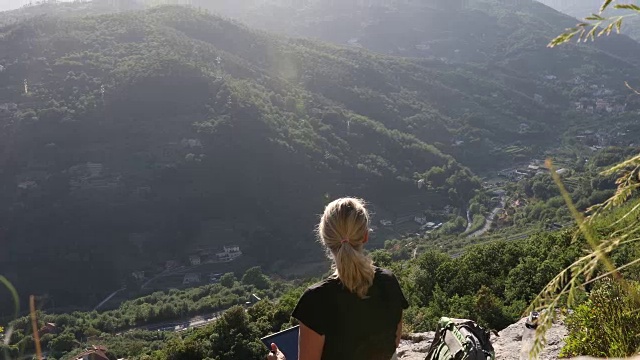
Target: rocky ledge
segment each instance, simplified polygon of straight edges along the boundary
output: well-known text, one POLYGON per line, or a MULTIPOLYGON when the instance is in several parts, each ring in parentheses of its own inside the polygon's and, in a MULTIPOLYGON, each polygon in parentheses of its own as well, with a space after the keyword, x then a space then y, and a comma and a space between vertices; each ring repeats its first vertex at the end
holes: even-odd
MULTIPOLYGON (((503 360, 513 360, 528 359, 528 353, 534 343, 535 335, 535 331, 525 327, 525 319, 521 319, 520 321, 512 325, 499 332, 499 336, 492 336, 492 341, 496 354, 496 359, 503 360)), ((398 350, 398 357, 402 360, 424 360, 424 359, 434 337, 435 333, 431 332, 411 334, 405 339, 403 339, 398 350)), ((557 359, 567 334, 567 330, 562 321, 557 321, 547 333, 547 340, 545 348, 538 358, 542 360, 557 359)))

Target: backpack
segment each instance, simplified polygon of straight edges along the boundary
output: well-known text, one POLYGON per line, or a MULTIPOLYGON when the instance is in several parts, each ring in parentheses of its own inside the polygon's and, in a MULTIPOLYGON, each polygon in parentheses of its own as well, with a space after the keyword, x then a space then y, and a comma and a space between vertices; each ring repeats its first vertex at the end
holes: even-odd
POLYGON ((464 319, 451 319, 446 317, 442 317, 439 322, 435 337, 429 349, 428 354, 425 360, 475 360, 479 359, 486 360, 495 360, 495 354, 490 339, 491 333, 470 320, 464 319))

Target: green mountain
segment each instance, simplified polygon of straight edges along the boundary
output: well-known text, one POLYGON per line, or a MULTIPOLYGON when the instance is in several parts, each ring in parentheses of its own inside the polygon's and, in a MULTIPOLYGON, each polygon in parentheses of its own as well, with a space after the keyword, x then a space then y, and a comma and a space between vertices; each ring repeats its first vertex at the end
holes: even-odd
MULTIPOLYGON (((325 201, 344 194, 361 196, 371 201, 379 214, 400 215, 451 204, 463 210, 481 184, 473 174, 527 159, 554 144, 562 133, 580 117, 569 113, 573 88, 566 83, 580 74, 613 85, 635 73, 639 45, 623 37, 606 45, 576 47, 556 53, 541 49, 555 24, 533 32, 533 16, 488 5, 490 10, 460 10, 460 22, 476 20, 489 30, 478 47, 467 53, 469 29, 443 40, 446 31, 433 33, 434 58, 399 58, 307 40, 283 38, 253 30, 198 9, 163 7, 133 12, 121 12, 140 5, 132 2, 95 1, 90 3, 41 5, 0 14, 0 179, 0 227, 4 241, 0 268, 18 287, 21 294, 47 294, 57 306, 95 304, 135 270, 146 270, 150 277, 160 272, 166 260, 185 261, 189 254, 214 252, 229 244, 239 244, 245 253, 237 268, 260 263, 269 270, 280 270, 321 259, 311 231, 325 201), (433 168, 430 190, 419 190, 414 181, 433 168), (599 62, 616 65, 599 77, 591 66, 599 62), (466 59, 483 48, 485 61, 466 59), (543 75, 554 72, 560 81, 547 82, 543 75), (574 63, 582 58, 587 64, 576 70, 574 63)), ((378 23, 372 22, 363 41, 379 52, 396 40, 378 23)), ((408 39, 418 38, 409 25, 419 18, 380 10, 382 15, 396 17, 397 35, 405 31, 408 39)), ((567 18, 539 5, 549 13, 549 22, 567 18)), ((320 29, 337 25, 329 14, 320 29)))
MULTIPOLYGON (((346 193, 362 196, 390 211, 407 211, 405 199, 410 198, 414 208, 441 207, 453 201, 462 207, 479 184, 470 171, 446 153, 457 136, 469 136, 468 160, 488 152, 502 136, 518 136, 519 112, 542 123, 554 110, 537 106, 527 94, 512 92, 487 78, 480 69, 452 67, 437 61, 414 61, 385 57, 309 41, 277 38, 201 12, 178 7, 91 17, 37 16, 9 24, 0 30, 0 96, 2 100, 1 216, 5 241, 0 272, 8 274, 23 294, 48 292, 58 305, 91 303, 120 286, 119 282, 134 269, 157 273, 166 260, 181 259, 199 247, 218 249, 233 242, 242 245, 248 263, 262 263, 276 268, 321 257, 311 237, 316 215, 327 199, 346 193), (436 166, 445 170, 436 186, 452 188, 447 195, 417 190, 414 176, 436 166)), ((509 155, 496 153, 484 159, 489 162, 508 159, 509 155)), ((541 125, 537 137, 554 124, 541 125)))
MULTIPOLYGON (((309 0, 281 6, 279 1, 245 2, 246 6, 238 17, 252 26, 289 35, 316 38, 341 44, 359 46, 381 53, 415 57, 444 58, 451 62, 489 64, 535 76, 542 72, 569 73, 575 64, 593 64, 596 59, 602 63, 623 61, 637 63, 638 45, 624 37, 617 37, 604 42, 584 46, 550 50, 546 48, 549 40, 568 27, 575 25, 575 20, 536 1, 510 2, 491 0, 452 3, 436 0, 414 1, 370 2, 354 1, 332 2, 309 0)), ((233 17, 239 11, 231 12, 214 2, 207 7, 233 17)), ((194 5, 206 6, 194 0, 194 5)))

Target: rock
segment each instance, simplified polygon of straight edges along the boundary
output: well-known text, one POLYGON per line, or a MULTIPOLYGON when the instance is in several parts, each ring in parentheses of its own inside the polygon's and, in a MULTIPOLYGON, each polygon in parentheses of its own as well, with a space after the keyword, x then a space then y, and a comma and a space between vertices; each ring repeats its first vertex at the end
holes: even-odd
MULTIPOLYGON (((529 359, 528 355, 535 341, 535 330, 525 327, 526 317, 499 332, 499 337, 494 337, 492 341, 496 354, 496 359, 513 360, 529 359)), ((546 335, 546 345, 543 351, 537 358, 541 360, 557 359, 561 349, 564 345, 564 339, 567 335, 567 331, 562 321, 557 321, 548 331, 546 335)))
POLYGON ((398 359, 407 360, 423 360, 432 342, 436 332, 428 332, 426 333, 419 333, 409 334, 406 339, 402 339, 399 347, 397 351, 398 359))
MULTIPOLYGON (((499 332, 499 337, 492 336, 492 341, 496 354, 496 359, 503 360, 513 360, 528 359, 528 354, 534 342, 535 336, 535 331, 525 327, 525 323, 526 319, 523 319, 499 332)), ((402 340, 397 352, 398 359, 403 360, 424 360, 427 352, 435 335, 433 332, 425 333, 411 334, 402 340)), ((564 339, 568 333, 562 321, 557 321, 547 333, 547 344, 538 358, 542 360, 557 359, 561 349, 564 345, 564 339)))

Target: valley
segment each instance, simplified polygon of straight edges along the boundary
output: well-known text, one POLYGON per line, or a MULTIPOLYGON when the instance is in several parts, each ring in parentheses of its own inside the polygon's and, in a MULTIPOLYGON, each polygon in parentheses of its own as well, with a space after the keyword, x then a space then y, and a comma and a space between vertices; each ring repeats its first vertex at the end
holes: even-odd
MULTIPOLYGON (((208 13, 205 9, 169 7, 85 17, 88 12, 108 12, 107 2, 47 4, 15 10, 25 21, 3 27, 0 117, 3 125, 2 140, 3 224, 12 257, 0 259, 1 271, 20 286, 21 293, 40 293, 43 285, 57 281, 39 276, 45 268, 75 282, 101 283, 99 287, 78 293, 47 291, 59 309, 93 306, 124 285, 142 282, 148 290, 205 282, 211 273, 242 271, 256 264, 285 277, 303 264, 323 264, 313 240, 314 215, 329 198, 347 194, 365 197, 374 209, 374 247, 385 247, 388 240, 398 239, 459 237, 454 243, 470 244, 464 230, 480 231, 500 201, 483 188, 481 178, 495 178, 503 168, 554 155, 558 146, 571 148, 569 158, 585 157, 603 147, 635 145, 638 102, 631 97, 622 79, 633 82, 640 45, 622 37, 607 45, 585 45, 563 50, 535 65, 521 62, 546 51, 540 39, 532 48, 498 52, 506 34, 525 35, 511 23, 492 23, 496 11, 490 1, 476 9, 451 11, 428 5, 423 8, 374 8, 360 15, 386 22, 385 16, 430 11, 446 16, 486 18, 485 28, 494 32, 484 46, 503 57, 497 61, 473 57, 454 59, 440 49, 431 55, 388 51, 383 43, 366 46, 377 52, 421 58, 392 57, 315 41, 285 38, 258 32, 208 13), (223 265, 195 272, 164 273, 168 262, 187 266, 190 256, 208 256, 230 245, 239 245, 243 255, 239 267, 223 265), (589 65, 571 66, 574 57, 617 65, 605 76, 589 70, 589 65), (45 10, 62 15, 60 20, 28 20, 45 10), (577 128, 614 121, 606 130, 575 132, 577 128)), ((570 19, 532 3, 526 10, 558 22, 534 37, 545 39, 570 19)), ((456 28, 450 41, 464 37, 468 29, 456 28)), ((307 22, 306 14, 318 13, 304 7, 296 18, 307 22)), ((435 43, 441 34, 427 30, 435 43)), ((450 244, 450 251, 458 253, 463 247, 450 244)), ((311 268, 309 275, 322 271, 320 266, 311 268)))
MULTIPOLYGON (((38 340, 52 359, 76 359, 80 354, 110 351, 111 357, 134 359, 262 359, 260 337, 296 324, 289 315, 305 287, 328 274, 331 265, 316 240, 315 227, 323 207, 338 196, 365 198, 372 215, 367 252, 377 265, 393 269, 411 305, 402 316, 409 332, 432 331, 440 314, 471 318, 498 331, 515 322, 555 274, 578 260, 590 240, 578 233, 567 200, 582 214, 618 193, 617 175, 604 172, 640 151, 640 97, 629 88, 640 84, 640 46, 631 32, 596 42, 547 49, 548 41, 577 20, 536 1, 339 1, 207 1, 96 0, 67 2, 43 1, 0 13, 0 275, 16 288, 17 307, 12 292, 0 287, 0 351, 7 359, 34 354, 38 340), (38 337, 30 327, 28 296, 34 295, 38 337), (559 177, 565 190, 560 190, 551 175, 559 177)), ((592 225, 598 234, 615 234, 619 212, 611 211, 592 225)), ((635 258, 639 249, 627 244, 613 258, 617 265, 635 258)), ((624 273, 634 280, 639 270, 633 265, 624 273)), ((627 208, 632 214, 638 203, 632 197, 627 208)), ((590 296, 580 288, 581 302, 590 296)))

